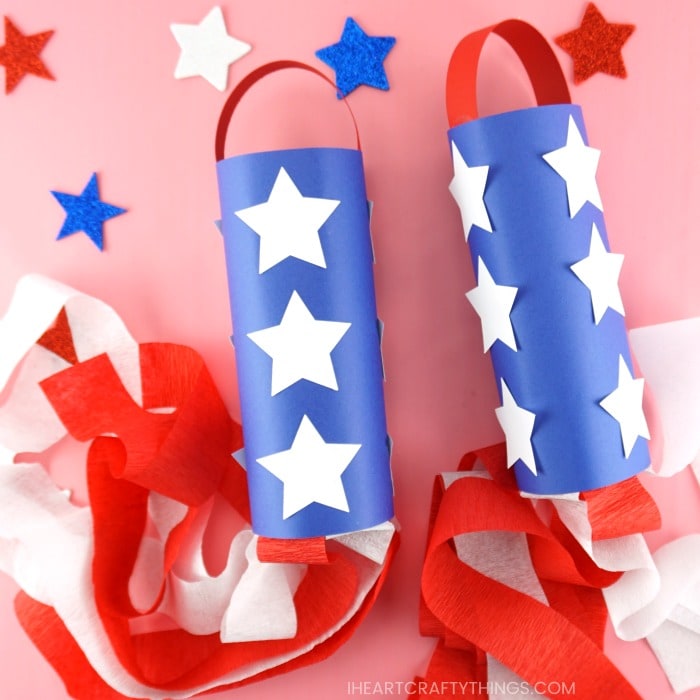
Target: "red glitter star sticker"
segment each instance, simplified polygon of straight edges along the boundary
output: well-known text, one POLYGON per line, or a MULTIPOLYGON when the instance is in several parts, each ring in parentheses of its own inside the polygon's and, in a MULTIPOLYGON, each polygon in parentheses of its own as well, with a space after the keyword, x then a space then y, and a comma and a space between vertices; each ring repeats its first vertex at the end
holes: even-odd
POLYGON ((580 28, 554 38, 557 44, 574 58, 574 83, 578 84, 598 72, 606 73, 624 79, 627 74, 621 51, 622 47, 634 30, 636 25, 608 23, 593 2, 588 3, 580 28))
POLYGON ((24 36, 8 17, 4 17, 5 31, 5 44, 0 49, 0 64, 5 65, 6 75, 5 93, 9 94, 26 74, 30 73, 47 79, 54 80, 53 76, 38 55, 52 35, 54 30, 45 31, 37 34, 24 36))

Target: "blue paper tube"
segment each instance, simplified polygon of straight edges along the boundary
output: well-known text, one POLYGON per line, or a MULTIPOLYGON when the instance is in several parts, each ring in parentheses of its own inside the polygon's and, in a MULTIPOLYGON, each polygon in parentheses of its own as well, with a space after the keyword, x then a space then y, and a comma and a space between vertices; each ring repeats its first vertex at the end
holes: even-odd
POLYGON ((277 538, 304 538, 352 532, 377 525, 394 516, 383 390, 383 376, 374 289, 368 208, 361 151, 352 149, 306 148, 239 155, 219 160, 217 167, 238 377, 253 528, 260 535, 277 538))
POLYGON ((610 253, 601 199, 595 179, 599 152, 589 145, 580 107, 570 104, 563 75, 546 41, 528 24, 511 20, 466 38, 453 57, 448 78, 448 114, 452 126, 448 134, 455 172, 450 188, 460 209, 478 286, 466 295, 481 318, 485 352, 489 349, 502 405, 495 411, 506 437, 509 466, 513 466, 520 490, 536 494, 558 494, 588 490, 619 482, 649 467, 648 430, 642 409, 643 380, 635 378, 617 280, 623 256, 610 253), (514 47, 527 67, 541 106, 475 119, 475 73, 481 46, 489 33, 499 34, 514 47), (539 59, 537 68, 527 64, 539 59))

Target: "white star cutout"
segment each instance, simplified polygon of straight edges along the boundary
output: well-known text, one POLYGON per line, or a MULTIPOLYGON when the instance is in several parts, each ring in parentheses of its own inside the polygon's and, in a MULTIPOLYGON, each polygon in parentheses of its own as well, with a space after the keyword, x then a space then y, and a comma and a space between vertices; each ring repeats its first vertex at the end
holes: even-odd
POLYGON ((484 201, 484 193, 489 169, 488 165, 478 166, 468 166, 454 142, 452 142, 452 149, 454 176, 449 186, 449 190, 456 201, 461 211, 465 240, 468 239, 473 224, 489 232, 493 232, 492 227, 484 201))
POLYGON ((230 64, 241 58, 251 50, 251 45, 230 36, 227 32, 221 7, 215 6, 198 25, 190 24, 171 24, 170 29, 181 49, 181 53, 174 74, 176 79, 201 76, 219 90, 225 91, 228 79, 228 71, 230 64))
POLYGON ((481 257, 479 257, 477 274, 478 286, 465 294, 467 298, 481 318, 484 352, 486 352, 498 339, 517 352, 517 346, 510 315, 518 291, 517 287, 496 284, 481 257))
POLYGON ((638 437, 650 438, 648 426, 643 411, 642 404, 644 384, 644 378, 634 379, 627 366, 622 356, 619 356, 619 363, 618 384, 617 388, 600 402, 600 406, 618 422, 620 430, 625 458, 629 457, 638 437))
POLYGON ((585 145, 580 132, 572 116, 569 116, 567 141, 565 146, 543 155, 544 160, 565 180, 566 184, 570 218, 572 218, 579 212, 586 202, 590 202, 602 212, 603 208, 596 180, 596 173, 600 156, 600 150, 585 145))
POLYGON ((283 166, 279 171, 267 201, 235 212, 237 216, 253 230, 260 238, 259 274, 261 274, 289 257, 293 257, 326 269, 326 263, 319 235, 319 230, 341 202, 338 200, 303 196, 283 166))
POLYGON ((531 440, 536 414, 517 405, 505 381, 501 378, 501 387, 503 399, 503 405, 495 410, 498 421, 506 437, 508 468, 512 467, 519 458, 533 474, 537 476, 536 464, 531 440))
POLYGON ((592 305, 595 323, 599 323, 608 308, 618 311, 621 315, 625 315, 618 284, 619 275, 624 258, 623 254, 614 254, 607 251, 595 223, 592 226, 589 256, 570 266, 573 272, 590 291, 592 305))
POLYGON ((317 503, 346 512, 350 511, 341 477, 360 448, 362 444, 326 443, 308 417, 304 414, 290 449, 282 451, 257 459, 259 464, 283 482, 283 519, 286 519, 313 503, 317 503))
POLYGON ((337 391, 338 386, 332 360, 330 354, 350 327, 352 323, 321 320, 315 319, 297 292, 293 291, 279 325, 248 333, 248 337, 267 354, 272 358, 271 396, 276 395, 302 378, 337 391))

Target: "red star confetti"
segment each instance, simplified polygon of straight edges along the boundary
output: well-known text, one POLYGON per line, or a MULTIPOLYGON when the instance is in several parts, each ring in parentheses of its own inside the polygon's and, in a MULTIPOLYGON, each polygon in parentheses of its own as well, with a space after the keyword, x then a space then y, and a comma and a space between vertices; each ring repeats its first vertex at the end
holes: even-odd
POLYGON ((579 28, 556 37, 555 42, 573 57, 574 63, 574 83, 578 84, 599 72, 622 78, 627 76, 626 70, 621 51, 623 46, 636 27, 632 24, 619 24, 607 22, 594 3, 589 3, 579 28))
POLYGON ((31 35, 24 35, 12 22, 9 18, 5 16, 4 20, 5 34, 5 44, 0 49, 0 64, 4 65, 6 73, 5 83, 5 91, 8 95, 27 73, 48 79, 54 80, 54 76, 49 71, 39 56, 47 41, 53 35, 53 30, 46 31, 31 35))

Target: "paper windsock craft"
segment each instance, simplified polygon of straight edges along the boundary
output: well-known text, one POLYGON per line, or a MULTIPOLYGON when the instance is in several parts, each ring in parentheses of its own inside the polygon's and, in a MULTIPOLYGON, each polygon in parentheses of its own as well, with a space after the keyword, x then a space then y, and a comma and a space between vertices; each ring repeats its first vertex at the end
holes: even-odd
POLYGON ((501 402, 495 413, 506 437, 508 466, 513 466, 521 491, 539 494, 558 494, 591 489, 622 481, 649 467, 648 428, 642 409, 643 379, 635 379, 618 282, 623 255, 610 252, 596 173, 600 152, 588 144, 581 108, 571 104, 564 77, 554 54, 535 29, 513 19, 466 37, 455 49, 448 72, 447 99, 449 138, 454 169, 450 190, 460 209, 478 285, 466 295, 481 320, 484 351, 490 351, 501 402), (536 107, 479 118, 476 103, 476 59, 491 31, 511 42, 525 64, 539 100, 536 107))
MULTIPOLYGON (((425 687, 458 677, 477 686, 491 698, 502 697, 502 688, 517 688, 521 695, 640 698, 639 692, 603 651, 607 616, 620 640, 647 639, 677 693, 700 685, 695 661, 700 644, 696 623, 697 533, 687 534, 651 553, 643 534, 662 527, 661 511, 636 475, 650 465, 650 431, 642 407, 645 380, 636 378, 618 283, 623 256, 610 252, 596 174, 600 152, 588 144, 580 107, 571 104, 567 85, 553 51, 537 29, 519 20, 507 20, 466 36, 455 49, 447 75, 447 108, 454 175, 449 188, 460 209, 477 283, 465 296, 480 318, 484 351, 490 351, 500 397, 496 413, 506 442, 470 451, 462 457, 457 470, 436 476, 421 587, 420 632, 439 639, 424 679, 425 687), (526 69, 537 100, 536 107, 480 118, 476 102, 476 75, 485 41, 494 34, 511 45, 526 69)), ((632 348, 653 389, 654 474, 669 477, 697 459, 698 370, 693 349, 700 340, 698 319, 632 330, 632 348)))
POLYGON ((305 65, 283 62, 261 67, 233 92, 222 114, 217 139, 217 166, 237 366, 254 532, 272 538, 306 538, 352 532, 380 524, 393 517, 392 490, 383 391, 383 378, 374 290, 368 207, 360 149, 308 148, 251 153, 224 158, 224 140, 231 113, 247 88, 267 73, 291 65, 318 73, 305 65))

